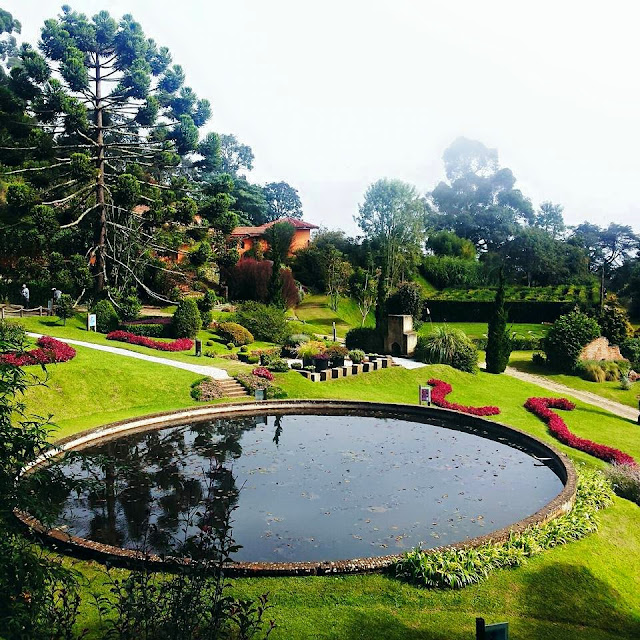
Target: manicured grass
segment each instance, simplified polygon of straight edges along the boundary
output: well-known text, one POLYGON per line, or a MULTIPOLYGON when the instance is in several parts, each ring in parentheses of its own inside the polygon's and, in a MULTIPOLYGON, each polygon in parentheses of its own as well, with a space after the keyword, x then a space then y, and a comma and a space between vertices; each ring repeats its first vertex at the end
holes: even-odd
MULTIPOLYGON (((293 310, 298 319, 303 322, 294 323, 297 331, 322 335, 332 335, 332 323, 336 322, 336 332, 339 337, 344 337, 349 330, 354 327, 360 327, 362 323, 362 317, 356 302, 349 298, 340 298, 337 313, 330 309, 328 295, 307 295, 299 306, 293 310)), ((365 326, 373 326, 375 321, 371 312, 365 322, 365 326)))
MULTIPOLYGON (((432 331, 432 327, 445 326, 459 329, 472 338, 487 338, 487 323, 473 322, 454 322, 450 323, 438 322, 432 322, 427 321, 419 328, 419 335, 426 335, 432 331)), ((515 333, 516 337, 525 338, 529 338, 533 337, 540 338, 545 336, 548 328, 546 325, 531 323, 513 323, 508 325, 509 331, 515 333)))
MULTIPOLYGON (((614 506, 601 514, 602 527, 597 534, 542 554, 518 569, 496 571, 485 582, 459 591, 430 591, 399 582, 391 577, 374 575, 328 578, 235 579, 234 593, 249 598, 268 591, 274 608, 270 613, 278 625, 271 639, 313 638, 472 639, 475 616, 483 616, 490 622, 509 620, 512 637, 527 640, 574 638, 587 640, 640 637, 640 592, 637 581, 640 570, 640 546, 639 507, 618 498, 614 506)), ((79 348, 76 360, 51 367, 50 387, 29 390, 27 398, 30 408, 55 413, 65 435, 116 418, 194 404, 189 395, 189 384, 197 375, 162 366, 79 348)), ((452 383, 454 391, 447 399, 465 404, 498 404, 503 412, 495 419, 520 428, 551 442, 578 461, 602 468, 605 463, 558 444, 547 432, 545 425, 521 406, 530 395, 553 395, 539 387, 508 377, 482 373, 472 376, 441 365, 409 371, 399 367, 323 383, 311 383, 295 372, 277 374, 276 381, 293 397, 352 399, 416 403, 418 385, 435 376, 452 383)), ((614 446, 640 459, 640 430, 634 423, 615 417, 595 407, 578 402, 576 410, 562 414, 571 430, 583 437, 614 446)), ((85 591, 107 592, 96 564, 73 561, 88 579, 96 578, 85 591)), ((102 636, 96 616, 83 606, 81 624, 91 629, 90 639, 102 636)))
POLYGON ((608 399, 636 408, 638 407, 638 395, 640 395, 640 382, 633 383, 629 390, 620 389, 620 381, 609 381, 598 383, 585 380, 578 376, 565 374, 553 374, 543 365, 537 365, 531 361, 532 351, 516 351, 511 353, 510 366, 524 372, 539 375, 577 390, 590 392, 608 399))

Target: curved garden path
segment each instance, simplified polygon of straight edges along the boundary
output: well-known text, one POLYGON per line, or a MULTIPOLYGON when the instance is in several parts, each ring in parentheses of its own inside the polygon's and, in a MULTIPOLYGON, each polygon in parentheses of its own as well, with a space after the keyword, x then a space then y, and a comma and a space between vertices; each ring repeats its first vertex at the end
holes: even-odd
MULTIPOLYGON (((185 370, 216 379, 230 379, 229 374, 223 369, 211 366, 192 364, 166 358, 144 354, 126 349, 71 339, 56 337, 56 340, 70 344, 110 353, 122 356, 129 357, 185 370)), ((28 336, 38 338, 44 334, 33 333, 29 332, 28 336)))
POLYGON ((587 391, 576 390, 560 383, 550 380, 542 376, 524 372, 508 366, 505 371, 506 374, 512 377, 538 385, 556 393, 569 395, 582 401, 589 404, 594 405, 620 417, 636 421, 638 417, 638 410, 628 406, 587 391))

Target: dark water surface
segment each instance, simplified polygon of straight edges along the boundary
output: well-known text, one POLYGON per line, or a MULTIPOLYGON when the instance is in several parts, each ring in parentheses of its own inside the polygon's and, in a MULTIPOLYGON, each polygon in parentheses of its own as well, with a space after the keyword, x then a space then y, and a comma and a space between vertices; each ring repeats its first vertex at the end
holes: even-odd
POLYGON ((96 480, 88 489, 68 495, 60 512, 59 524, 75 535, 105 543, 160 552, 179 552, 181 541, 196 531, 195 525, 223 518, 227 505, 236 506, 233 516, 233 536, 243 547, 233 558, 240 561, 303 561, 334 560, 399 553, 420 543, 427 548, 455 542, 494 531, 534 513, 562 491, 562 483, 552 470, 518 449, 469 433, 399 419, 355 416, 286 415, 218 419, 130 435, 82 450, 80 460, 65 463, 67 472, 96 480))

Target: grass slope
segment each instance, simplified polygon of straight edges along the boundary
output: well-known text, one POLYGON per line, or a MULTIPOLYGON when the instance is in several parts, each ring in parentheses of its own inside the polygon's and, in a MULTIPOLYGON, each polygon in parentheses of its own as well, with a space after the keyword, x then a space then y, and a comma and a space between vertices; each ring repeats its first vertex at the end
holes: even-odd
MULTIPOLYGON (((640 638, 640 543, 639 510, 636 505, 617 498, 614 506, 601 514, 602 526, 598 533, 535 558, 519 569, 494 572, 485 582, 460 591, 428 591, 379 575, 321 578, 237 579, 233 590, 242 597, 254 597, 268 590, 277 626, 272 639, 304 638, 343 639, 369 638, 461 640, 473 637, 474 618, 481 615, 491 622, 509 620, 513 637, 528 640, 567 638, 598 640, 640 638)), ((195 375, 165 367, 79 348, 75 360, 51 368, 50 387, 29 390, 27 400, 31 409, 55 413, 64 435, 112 419, 192 404, 188 388, 195 375)), ((468 404, 498 404, 504 412, 497 418, 556 444, 543 423, 521 407, 529 395, 550 395, 539 387, 504 376, 464 374, 443 365, 410 371, 396 368, 324 383, 311 383, 295 372, 277 375, 277 381, 292 397, 339 398, 416 403, 417 385, 435 375, 453 384, 450 400, 468 404)), ((622 449, 640 459, 640 431, 635 424, 578 402, 576 411, 562 413, 569 427, 578 434, 622 449)), ((86 591, 106 592, 97 564, 72 561, 91 582, 86 591)), ((83 606, 82 627, 90 628, 90 639, 103 636, 96 616, 83 606)), ((602 467, 605 463, 560 445, 575 460, 602 467)))
MULTIPOLYGON (((349 298, 340 298, 337 313, 330 309, 328 295, 307 295, 302 302, 294 310, 295 315, 302 323, 296 323, 296 331, 310 332, 322 335, 332 335, 332 323, 336 322, 336 329, 338 337, 344 337, 350 328, 362 326, 362 317, 356 302, 349 298)), ((369 313, 365 322, 365 326, 374 326, 373 314, 369 313)))

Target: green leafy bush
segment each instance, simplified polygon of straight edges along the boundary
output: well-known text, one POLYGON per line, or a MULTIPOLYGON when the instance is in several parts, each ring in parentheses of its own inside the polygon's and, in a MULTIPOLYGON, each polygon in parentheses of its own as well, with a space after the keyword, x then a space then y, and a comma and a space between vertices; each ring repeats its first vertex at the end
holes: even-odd
POLYGON ((387 300, 386 305, 388 314, 411 315, 415 321, 421 319, 424 302, 422 288, 418 283, 412 282, 402 282, 396 289, 387 300))
POLYGON ((276 357, 275 358, 271 358, 266 366, 270 371, 277 372, 286 372, 290 369, 287 362, 284 358, 276 357))
POLYGON ((211 289, 207 289, 202 297, 197 299, 197 303, 199 310, 203 313, 210 311, 212 311, 213 307, 216 303, 217 299, 215 292, 211 289))
POLYGON ((257 340, 265 341, 280 344, 284 344, 291 333, 284 310, 280 308, 263 304, 258 302, 249 301, 242 304, 238 309, 235 315, 235 321, 249 330, 257 340))
POLYGON ((168 337, 168 325, 151 323, 147 324, 136 324, 123 322, 125 323, 121 323, 120 328, 135 335, 147 337, 168 337))
POLYGON ((118 313, 122 321, 129 321, 137 319, 140 313, 142 306, 137 296, 133 294, 131 294, 118 300, 118 313))
POLYGON ((98 332, 104 333, 108 333, 117 329, 119 324, 119 317, 113 305, 110 301, 105 299, 97 302, 92 311, 96 316, 96 327, 98 332))
POLYGON ((448 287, 459 286, 467 288, 476 286, 480 284, 482 280, 482 272, 481 265, 476 261, 462 258, 446 256, 426 256, 420 266, 421 275, 438 289, 444 289, 448 287))
POLYGON ((603 309, 596 312, 594 316, 600 327, 602 335, 608 339, 610 344, 615 345, 621 345, 625 340, 633 335, 633 328, 630 323, 628 316, 625 310, 615 305, 607 304, 603 309))
POLYGON ((348 350, 360 349, 368 353, 380 353, 383 349, 383 338, 381 334, 377 329, 373 328, 362 327, 352 329, 346 334, 345 341, 346 346, 348 350))
POLYGON ((26 330, 23 325, 9 321, 5 319, 0 319, 0 341, 6 345, 14 346, 17 348, 25 343, 26 335, 26 330))
POLYGON ((549 366, 560 371, 573 372, 576 367, 581 350, 585 346, 600 335, 600 328, 596 320, 579 311, 575 310, 562 316, 553 324, 548 333, 544 342, 546 355, 549 366))
POLYGON ((195 300, 191 298, 186 298, 180 302, 172 320, 172 332, 175 338, 194 338, 202 327, 202 323, 200 313, 195 300))
POLYGON ((416 359, 426 363, 435 364, 446 364, 463 371, 474 373, 477 368, 478 351, 474 343, 460 330, 445 326, 436 328, 430 335, 418 337, 415 355, 416 359))
POLYGON ((210 311, 200 311, 201 320, 202 326, 202 328, 209 328, 213 321, 213 313, 210 311))
POLYGON ((621 354, 630 361, 633 368, 636 369, 640 368, 640 338, 636 337, 637 338, 629 338, 623 341, 620 346, 621 354))
POLYGON ((221 336, 236 346, 241 346, 253 343, 254 341, 254 337, 251 332, 246 329, 245 327, 233 322, 223 322, 218 325, 218 331, 221 336))
POLYGON ((519 533, 512 532, 506 541, 500 543, 488 542, 476 548, 428 550, 416 549, 407 553, 396 565, 397 577, 431 588, 461 588, 482 581, 495 569, 521 566, 527 558, 538 554, 545 550, 582 538, 598 529, 598 511, 611 505, 613 501, 613 493, 609 484, 603 475, 596 471, 584 468, 579 471, 575 504, 572 511, 546 523, 534 525, 519 533))
POLYGON ((354 349, 350 351, 349 350, 348 355, 349 359, 355 364, 359 364, 362 363, 365 357, 365 352, 360 349, 354 349))

